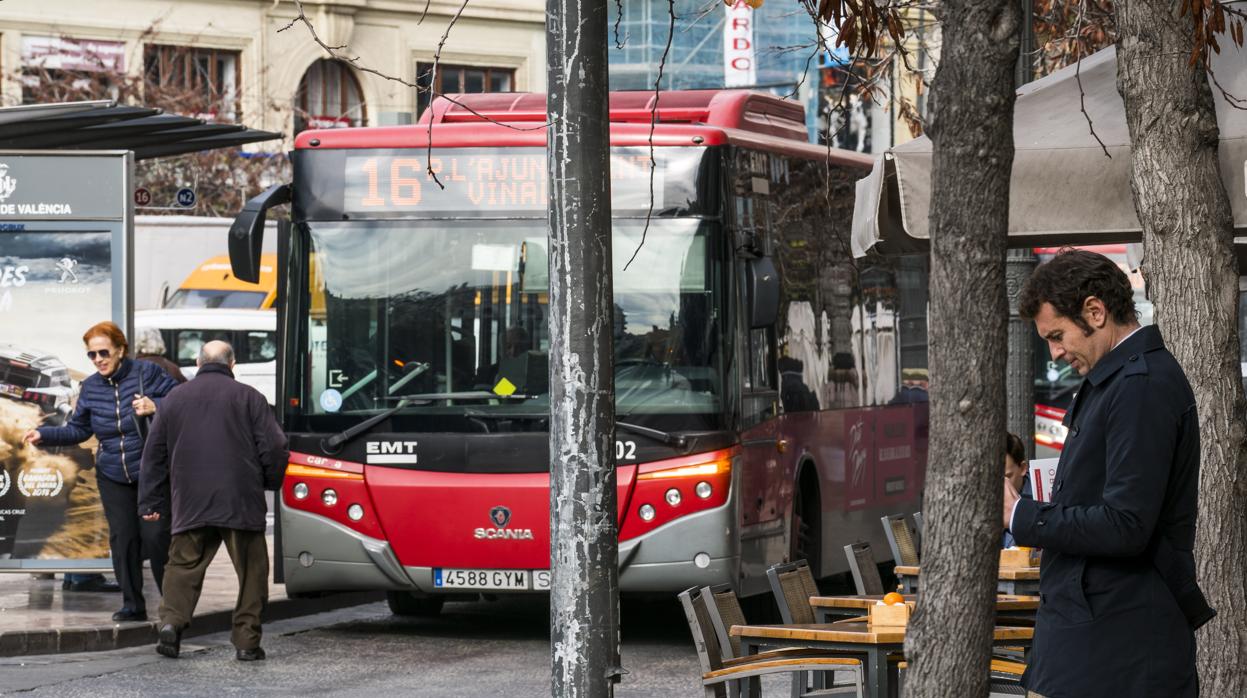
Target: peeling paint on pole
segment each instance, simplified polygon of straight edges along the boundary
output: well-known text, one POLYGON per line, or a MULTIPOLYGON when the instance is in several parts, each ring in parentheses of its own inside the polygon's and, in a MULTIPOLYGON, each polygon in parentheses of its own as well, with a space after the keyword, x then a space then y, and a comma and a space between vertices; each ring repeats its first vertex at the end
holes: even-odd
POLYGON ((547 0, 549 210, 551 454, 551 694, 557 698, 612 696, 614 679, 618 671, 618 547, 613 437, 614 407, 612 313, 607 54, 608 9, 605 0, 547 0))

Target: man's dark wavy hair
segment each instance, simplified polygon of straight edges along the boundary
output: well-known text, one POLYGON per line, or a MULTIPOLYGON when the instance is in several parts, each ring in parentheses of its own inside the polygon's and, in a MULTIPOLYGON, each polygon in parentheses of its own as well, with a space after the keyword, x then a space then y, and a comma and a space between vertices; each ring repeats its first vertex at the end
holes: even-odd
POLYGON ((1005 453, 1017 464, 1021 464, 1027 461, 1026 448, 1020 437, 1010 432, 1006 433, 1005 446, 1006 444, 1005 453))
POLYGON ((1038 313, 1043 303, 1050 303, 1058 314, 1072 320, 1089 336, 1093 330, 1081 315, 1086 298, 1093 296, 1101 300, 1114 321, 1119 324, 1130 324, 1138 319, 1133 298, 1133 289, 1127 276, 1113 261, 1101 254, 1065 247, 1051 260, 1039 266, 1024 285, 1019 298, 1019 312, 1025 319, 1033 319, 1038 313))

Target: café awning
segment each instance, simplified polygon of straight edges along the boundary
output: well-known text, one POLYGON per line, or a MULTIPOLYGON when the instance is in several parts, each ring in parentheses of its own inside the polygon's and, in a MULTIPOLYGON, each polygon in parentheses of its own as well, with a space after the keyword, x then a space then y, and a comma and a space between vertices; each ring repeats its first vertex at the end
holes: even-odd
POLYGON ((0 150, 132 150, 138 160, 240 146, 244 144, 280 139, 280 133, 248 128, 242 125, 209 123, 199 118, 166 114, 155 108, 120 105, 110 100, 28 105, 0 108, 0 150))
MULTIPOLYGON (((1018 89, 1014 125, 1015 156, 1011 180, 1009 234, 1011 247, 1047 246, 1140 241, 1142 231, 1134 209, 1130 185, 1130 143, 1122 100, 1116 88, 1116 49, 1109 47, 1083 60, 1078 80, 1075 66, 1067 67, 1018 89), (1105 147, 1100 147, 1088 124, 1088 118, 1105 147)), ((922 249, 928 242, 932 142, 924 136, 891 149, 877 159, 869 176, 858 182, 852 232, 853 253, 859 257, 880 243, 883 249, 922 249)), ((1247 111, 1232 106, 1213 84, 1220 130, 1220 160, 1223 179, 1231 200, 1235 229, 1247 230, 1247 192, 1244 188, 1244 170, 1247 159, 1247 111)), ((1247 55, 1231 45, 1212 61, 1217 80, 1231 95, 1247 99, 1247 55)))

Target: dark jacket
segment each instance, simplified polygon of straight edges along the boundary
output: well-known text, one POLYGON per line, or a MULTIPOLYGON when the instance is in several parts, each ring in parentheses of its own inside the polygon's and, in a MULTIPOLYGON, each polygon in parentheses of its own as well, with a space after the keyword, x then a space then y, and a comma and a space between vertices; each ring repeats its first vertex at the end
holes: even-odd
POLYGON ((122 360, 114 374, 106 378, 95 372, 82 382, 75 410, 67 424, 59 427, 40 427, 41 445, 55 446, 79 444, 94 435, 100 441, 95 461, 99 474, 116 483, 136 483, 140 479, 143 438, 139 433, 131 404, 136 394, 142 392, 156 404, 158 413, 164 398, 176 384, 160 367, 145 361, 127 358, 122 360), (140 373, 143 388, 140 392, 140 373))
POLYGON ((188 380, 181 371, 179 366, 168 358, 161 354, 145 354, 141 353, 136 355, 136 358, 153 363, 163 368, 168 375, 178 384, 184 383, 188 380))
POLYGON ((1068 434, 1058 465, 1051 504, 1022 500, 1014 511, 1012 533, 1020 545, 1043 548, 1040 588, 1041 603, 1037 616, 1032 658, 1022 682, 1028 689, 1051 698, 1095 696, 1176 698, 1197 696, 1194 633, 1153 561, 1157 545, 1171 546, 1193 566, 1199 463, 1198 421, 1193 393, 1178 363, 1166 349, 1157 327, 1143 327, 1100 360, 1086 376, 1065 419, 1068 434))
POLYGON ((172 534, 208 526, 264 532, 266 508, 264 489, 279 489, 288 459, 287 440, 264 396, 254 388, 236 381, 227 366, 215 363, 203 365, 194 378, 168 395, 152 426, 144 454, 145 465, 140 483, 139 514, 157 512, 172 518, 172 534))

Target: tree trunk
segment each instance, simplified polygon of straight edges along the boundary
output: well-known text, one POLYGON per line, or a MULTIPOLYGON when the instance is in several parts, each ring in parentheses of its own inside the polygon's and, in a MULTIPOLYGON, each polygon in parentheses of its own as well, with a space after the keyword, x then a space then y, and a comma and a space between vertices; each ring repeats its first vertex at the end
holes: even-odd
POLYGON ((557 698, 611 697, 618 674, 618 545, 613 437, 614 401, 612 334, 613 301, 612 286, 607 59, 607 8, 605 0, 547 0, 548 81, 549 263, 551 518, 551 694, 557 698))
POLYGON ((1218 129, 1213 97, 1203 65, 1193 68, 1188 63, 1193 44, 1190 16, 1179 17, 1179 3, 1162 0, 1117 0, 1115 7, 1118 31, 1118 88, 1123 98, 1132 145, 1132 187, 1136 210, 1142 225, 1146 255, 1143 273, 1166 343, 1185 371, 1195 393, 1201 429, 1201 470, 1196 555, 1200 583, 1219 615, 1198 633, 1198 662, 1202 696, 1247 696, 1247 670, 1237 659, 1247 655, 1247 437, 1240 371, 1237 321, 1238 277, 1234 255, 1231 208, 1218 165, 1218 129))
POLYGON ((943 49, 931 95, 933 156, 931 211, 931 318, 929 364, 931 371, 931 430, 924 504, 924 544, 919 602, 905 643, 909 667, 906 683, 908 697, 987 696, 999 544, 1002 526, 1003 435, 1006 427, 1005 386, 1007 308, 1005 270, 1010 175, 1013 158, 1012 122, 1020 14, 1017 0, 950 0, 942 6, 943 49))

